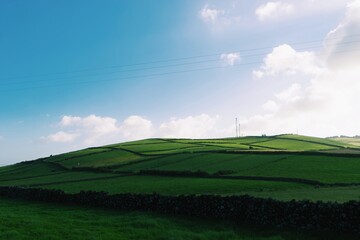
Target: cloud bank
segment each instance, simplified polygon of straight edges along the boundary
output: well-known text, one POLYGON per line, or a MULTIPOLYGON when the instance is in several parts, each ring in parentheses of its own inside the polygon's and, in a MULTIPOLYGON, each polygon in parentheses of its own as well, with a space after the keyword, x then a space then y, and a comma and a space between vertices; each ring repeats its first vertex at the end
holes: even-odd
POLYGON ((274 48, 263 60, 263 64, 259 70, 255 70, 253 73, 255 77, 260 78, 267 76, 286 75, 305 74, 316 75, 321 73, 324 71, 322 59, 318 58, 314 52, 305 51, 301 52, 298 52, 289 45, 284 44, 274 48))
POLYGON ((44 140, 55 143, 75 143, 84 146, 89 146, 112 143, 116 142, 134 140, 155 137, 180 138, 208 138, 216 136, 223 137, 230 133, 233 130, 223 129, 219 126, 219 116, 210 116, 206 114, 195 115, 182 118, 172 118, 167 121, 163 122, 157 127, 149 120, 143 117, 135 115, 128 117, 120 123, 114 118, 91 115, 86 117, 72 116, 63 116, 57 125, 60 131, 41 138, 44 140))
POLYGON ((360 69, 357 65, 360 54, 360 41, 350 45, 345 44, 352 35, 360 32, 360 0, 355 0, 348 4, 345 16, 335 29, 329 32, 324 41, 324 49, 320 52, 298 52, 288 45, 283 45, 276 47, 264 58, 262 66, 253 72, 256 77, 264 80, 274 81, 282 75, 291 75, 296 76, 297 82, 290 83, 289 87, 274 94, 274 98, 267 101, 263 106, 266 113, 242 119, 241 123, 247 134, 257 134, 264 133, 273 134, 299 131, 303 134, 323 136, 344 134, 353 135, 360 133, 360 127, 357 122, 360 117, 360 109, 356 106, 360 99, 360 83, 359 79, 360 69))

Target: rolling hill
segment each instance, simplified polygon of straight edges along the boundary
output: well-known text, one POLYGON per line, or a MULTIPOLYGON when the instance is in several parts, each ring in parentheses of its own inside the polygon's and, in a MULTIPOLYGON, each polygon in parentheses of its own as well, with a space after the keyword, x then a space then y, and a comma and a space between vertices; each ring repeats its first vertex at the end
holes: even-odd
POLYGON ((296 135, 255 136, 236 138, 212 139, 149 139, 91 148, 20 163, 0 168, 0 185, 43 188, 50 189, 60 189, 66 192, 74 193, 84 190, 104 191, 110 193, 158 193, 168 195, 195 194, 208 194, 231 195, 249 194, 254 196, 275 198, 281 200, 302 199, 344 202, 350 200, 360 200, 360 149, 348 142, 296 135))

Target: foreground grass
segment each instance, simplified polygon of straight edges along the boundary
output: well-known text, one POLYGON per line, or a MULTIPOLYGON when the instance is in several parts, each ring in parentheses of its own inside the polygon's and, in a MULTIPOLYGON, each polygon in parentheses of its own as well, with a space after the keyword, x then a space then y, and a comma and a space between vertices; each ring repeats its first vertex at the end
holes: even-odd
MULTIPOLYGON (((261 228, 246 227, 241 227, 226 223, 220 223, 190 219, 167 217, 155 214, 134 212, 130 213, 111 211, 99 209, 91 209, 79 207, 72 207, 59 205, 34 203, 15 200, 0 199, 0 239, 9 239, 13 240, 22 239, 74 239, 118 239, 171 239, 176 240, 187 239, 210 240, 214 239, 273 240, 280 240, 285 239, 289 240, 302 239, 340 239, 335 235, 303 234, 287 231, 279 231, 261 228)), ((351 236, 347 237, 341 235, 341 239, 351 239, 351 236)))
POLYGON ((228 224, 185 219, 181 218, 167 217, 160 215, 136 212, 128 213, 110 211, 106 210, 64 206, 59 205, 34 203, 16 200, 0 199, 0 239, 75 239, 175 239, 253 239, 257 240, 264 239, 315 239, 314 237, 302 235, 300 236, 294 233, 286 232, 281 233, 268 230, 247 230, 228 224))

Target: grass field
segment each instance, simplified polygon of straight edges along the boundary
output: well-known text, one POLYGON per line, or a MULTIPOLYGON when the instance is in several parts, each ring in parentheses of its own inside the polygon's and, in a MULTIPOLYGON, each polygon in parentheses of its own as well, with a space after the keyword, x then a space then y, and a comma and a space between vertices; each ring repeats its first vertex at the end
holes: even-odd
POLYGON ((67 207, 23 202, 19 201, 0 200, 0 214, 2 221, 0 227, 0 235, 1 239, 150 239, 219 239, 219 237, 230 239, 283 239, 279 236, 267 237, 257 236, 252 233, 246 232, 242 232, 234 227, 227 227, 221 224, 202 224, 198 222, 194 224, 189 220, 182 220, 142 213, 116 213, 99 209, 93 210, 76 207, 67 207))
POLYGON ((129 176, 120 178, 91 181, 76 182, 72 183, 54 184, 44 186, 44 187, 61 189, 67 192, 78 192, 82 190, 90 190, 103 191, 111 193, 124 193, 128 192, 143 193, 153 193, 155 192, 168 195, 197 194, 245 194, 249 191, 272 191, 299 188, 303 188, 306 186, 295 183, 276 183, 268 181, 255 181, 220 179, 190 178, 174 177, 152 176, 129 176))
POLYGON ((118 149, 120 150, 112 151, 107 151, 96 154, 81 156, 82 155, 75 157, 77 158, 70 158, 62 160, 55 162, 59 163, 64 166, 69 168, 74 167, 100 167, 117 164, 126 162, 135 161, 141 159, 141 157, 135 154, 125 151, 118 149))
POLYGON ((198 219, 187 219, 176 217, 172 217, 149 213, 111 211, 103 209, 90 209, 88 208, 29 202, 14 200, 0 199, 0 238, 6 240, 44 239, 48 240, 77 239, 101 240, 105 239, 110 240, 140 239, 205 240, 216 240, 220 239, 233 240, 295 240, 306 239, 310 240, 321 239, 352 239, 354 236, 347 236, 332 234, 308 233, 304 233, 286 230, 278 231, 278 230, 248 226, 240 226, 233 223, 225 222, 205 221, 198 219))
MULTIPOLYGON (((249 194, 254 196, 288 201, 292 199, 318 201, 334 201, 343 202, 353 200, 360 200, 360 149, 349 141, 326 139, 294 135, 281 135, 266 137, 250 137, 219 139, 150 139, 91 148, 20 163, 0 168, 0 186, 15 186, 60 189, 66 192, 74 193, 84 190, 104 191, 110 193, 158 193, 168 195, 204 194, 235 195, 249 194)), ((191 223, 191 220, 181 220, 141 213, 129 213, 115 214, 104 211, 62 207, 56 208, 49 205, 31 204, 18 205, 6 200, 0 200, 0 207, 7 210, 1 210, 3 230, 0 235, 2 239, 27 239, 29 235, 42 237, 36 239, 61 239, 69 237, 73 239, 112 239, 288 239, 302 239, 293 234, 255 234, 253 230, 234 228, 212 223, 191 223), (34 217, 28 221, 29 214, 34 217)))

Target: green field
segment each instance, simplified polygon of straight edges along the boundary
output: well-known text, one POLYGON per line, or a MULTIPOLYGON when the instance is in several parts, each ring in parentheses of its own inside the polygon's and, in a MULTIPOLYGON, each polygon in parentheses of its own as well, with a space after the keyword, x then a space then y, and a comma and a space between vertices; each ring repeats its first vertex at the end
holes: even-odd
POLYGON ((44 239, 49 240, 60 240, 67 239, 78 240, 83 239, 92 240, 159 239, 186 240, 216 240, 220 239, 233 240, 294 240, 307 239, 312 240, 319 239, 351 239, 352 236, 345 237, 334 234, 304 233, 292 231, 279 231, 271 229, 261 228, 250 226, 240 226, 233 223, 225 222, 204 221, 199 219, 186 219, 178 217, 172 217, 149 213, 129 212, 116 212, 103 209, 92 209, 80 207, 62 206, 60 205, 28 202, 15 200, 0 199, 0 238, 6 240, 44 239))
POLYGON ((341 137, 337 138, 329 138, 332 140, 344 143, 345 144, 349 144, 360 147, 360 137, 341 137))
MULTIPOLYGON (((294 135, 280 135, 267 137, 251 137, 216 139, 150 139, 91 148, 20 163, 0 168, 0 186, 16 186, 52 189, 60 189, 66 192, 75 193, 84 190, 104 191, 112 194, 121 193, 157 193, 167 195, 203 194, 236 195, 248 194, 259 197, 278 199, 288 201, 292 199, 318 201, 334 201, 343 202, 351 200, 360 200, 360 149, 350 142, 294 135)), ((233 229, 224 229, 216 224, 214 232, 204 224, 188 229, 185 220, 180 225, 172 226, 178 220, 161 217, 157 218, 151 215, 130 213, 109 216, 124 221, 124 225, 119 224, 128 230, 121 233, 113 229, 118 226, 105 219, 106 212, 104 218, 105 229, 110 234, 105 238, 121 239, 123 233, 125 238, 141 238, 143 234, 151 234, 150 239, 168 239, 166 234, 176 232, 179 237, 174 239, 217 239, 221 235, 223 239, 284 239, 279 236, 253 236, 251 232, 240 233, 233 229), (130 218, 136 218, 140 227, 142 221, 155 223, 155 230, 134 232, 133 226, 125 226, 130 218), (169 229, 169 233, 162 234, 162 228, 169 229)), ((69 219, 74 217, 68 210, 65 215, 62 224, 77 224, 85 230, 75 230, 69 233, 75 240, 84 231, 95 239, 103 239, 100 233, 93 233, 97 229, 86 230, 88 224, 97 226, 95 222, 86 222, 85 217, 79 217, 78 222, 69 219)), ((9 239, 22 238, 22 230, 6 233, 9 239)), ((48 222, 50 228, 59 234, 47 239, 58 239, 63 233, 48 222)), ((35 229, 46 222, 38 219, 31 223, 35 229)), ((80 210, 76 214, 83 216, 96 213, 80 210)), ((2 207, 11 203, 7 201, 1 201, 2 207)), ((26 210, 34 214, 34 206, 26 210)), ((56 217, 57 209, 50 216, 56 217)), ((39 234, 46 237, 46 231, 39 234)), ((17 213, 13 213, 16 220, 17 213)))
POLYGON ((240 226, 230 222, 208 221, 178 217, 171 217, 158 214, 142 212, 130 212, 110 211, 105 209, 93 208, 92 209, 78 206, 68 206, 31 202, 16 200, 0 199, 0 238, 6 240, 25 240, 29 239, 50 240, 61 240, 65 239, 78 240, 82 239, 91 240, 114 240, 141 239, 204 240, 297 240, 306 239, 310 240, 323 239, 333 240, 342 239, 346 240, 354 239, 354 236, 347 236, 335 234, 302 232, 293 230, 279 230, 253 226, 240 226))
POLYGON ((356 146, 340 141, 295 135, 280 135, 274 136, 215 139, 149 139, 91 148, 17 164, 0 168, 0 186, 23 186, 61 189, 70 192, 75 192, 83 190, 93 190, 114 193, 134 192, 139 193, 157 193, 174 195, 185 194, 219 194, 223 195, 240 194, 277 198, 282 200, 301 199, 332 201, 339 201, 358 200, 360 196, 360 154, 356 146), (144 171, 196 172, 208 173, 209 177, 189 176, 174 176, 154 174, 147 175, 139 174, 144 171), (315 184, 304 184, 297 179, 304 180, 317 181, 319 186, 315 184), (217 178, 211 178, 215 174, 217 178))

